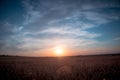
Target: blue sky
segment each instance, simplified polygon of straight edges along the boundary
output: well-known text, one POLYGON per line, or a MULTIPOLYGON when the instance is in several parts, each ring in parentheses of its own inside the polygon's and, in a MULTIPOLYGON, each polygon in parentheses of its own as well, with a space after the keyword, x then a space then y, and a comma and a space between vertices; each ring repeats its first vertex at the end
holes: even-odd
POLYGON ((16 55, 37 56, 44 56, 51 55, 55 47, 60 47, 64 48, 64 49, 68 55, 95 54, 111 53, 115 53, 120 52, 120 42, 119 44, 120 38, 120 1, 118 0, 33 0, 1 0, 0 3, 0 54, 16 55))

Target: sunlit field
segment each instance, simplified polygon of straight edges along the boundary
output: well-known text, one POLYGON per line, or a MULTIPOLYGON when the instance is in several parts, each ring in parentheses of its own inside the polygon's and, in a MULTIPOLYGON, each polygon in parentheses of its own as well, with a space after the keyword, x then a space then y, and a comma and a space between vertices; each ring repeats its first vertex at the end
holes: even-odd
POLYGON ((1 56, 0 59, 0 80, 120 80, 120 55, 104 55, 100 56, 85 56, 67 57, 42 57, 38 58, 34 57, 19 57, 1 56))

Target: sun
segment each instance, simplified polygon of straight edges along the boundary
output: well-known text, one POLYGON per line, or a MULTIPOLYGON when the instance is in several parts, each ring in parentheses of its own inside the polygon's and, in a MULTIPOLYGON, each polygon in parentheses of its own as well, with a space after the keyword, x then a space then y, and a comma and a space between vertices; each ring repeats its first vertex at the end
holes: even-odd
POLYGON ((64 51, 63 50, 62 48, 56 48, 55 50, 55 54, 58 56, 63 56, 64 51))

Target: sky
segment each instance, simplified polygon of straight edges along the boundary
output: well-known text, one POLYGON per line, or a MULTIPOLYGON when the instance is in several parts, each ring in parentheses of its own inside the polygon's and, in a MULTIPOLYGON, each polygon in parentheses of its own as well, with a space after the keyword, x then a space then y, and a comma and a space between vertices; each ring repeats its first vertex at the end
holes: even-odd
POLYGON ((56 48, 62 48, 64 51, 64 55, 70 55, 68 56, 75 55, 101 54, 112 53, 119 53, 120 51, 120 1, 118 0, 0 0, 0 54, 3 55, 10 55, 31 56, 54 56, 54 52, 56 48))

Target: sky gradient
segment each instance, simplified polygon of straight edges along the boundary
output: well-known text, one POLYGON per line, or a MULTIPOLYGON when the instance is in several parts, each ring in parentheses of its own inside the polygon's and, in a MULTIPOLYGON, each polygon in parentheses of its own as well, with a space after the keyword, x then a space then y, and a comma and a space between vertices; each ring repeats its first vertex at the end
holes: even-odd
POLYGON ((65 53, 63 54, 66 55, 77 55, 96 54, 115 53, 119 53, 120 51, 120 1, 118 0, 0 0, 0 54, 9 55, 31 56, 54 56, 54 49, 58 47, 63 48, 65 53))

